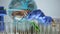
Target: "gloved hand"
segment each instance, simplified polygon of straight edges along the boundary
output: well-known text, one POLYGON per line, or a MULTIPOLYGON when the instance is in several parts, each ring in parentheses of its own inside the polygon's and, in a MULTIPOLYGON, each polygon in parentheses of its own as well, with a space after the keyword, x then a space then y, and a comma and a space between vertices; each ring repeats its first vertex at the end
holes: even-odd
POLYGON ((52 23, 52 18, 49 16, 45 16, 43 12, 40 10, 35 10, 33 11, 32 11, 29 13, 27 18, 30 20, 35 19, 41 24, 43 24, 47 25, 52 23))
POLYGON ((43 16, 45 17, 40 17, 37 19, 41 25, 42 24, 47 25, 52 23, 52 18, 49 16, 43 16))
POLYGON ((31 11, 28 15, 27 18, 31 20, 34 19, 38 19, 38 17, 42 17, 45 16, 43 12, 40 10, 33 10, 35 11, 31 11))

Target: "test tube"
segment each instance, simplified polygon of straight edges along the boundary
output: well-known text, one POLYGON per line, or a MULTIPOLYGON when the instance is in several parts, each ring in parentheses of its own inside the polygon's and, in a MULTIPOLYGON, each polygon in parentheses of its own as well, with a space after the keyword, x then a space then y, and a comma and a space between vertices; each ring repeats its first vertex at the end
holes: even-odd
POLYGON ((60 34, 60 23, 59 26, 59 30, 58 34, 60 34))
POLYGON ((52 33, 55 34, 56 34, 56 26, 57 26, 54 19, 53 21, 52 19, 52 33))

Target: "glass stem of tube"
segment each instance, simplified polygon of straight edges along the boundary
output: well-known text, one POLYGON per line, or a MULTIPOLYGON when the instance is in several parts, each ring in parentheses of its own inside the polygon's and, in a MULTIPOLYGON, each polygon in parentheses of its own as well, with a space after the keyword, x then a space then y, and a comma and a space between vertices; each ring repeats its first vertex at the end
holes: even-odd
POLYGON ((60 34, 60 23, 59 26, 59 30, 58 34, 60 34))

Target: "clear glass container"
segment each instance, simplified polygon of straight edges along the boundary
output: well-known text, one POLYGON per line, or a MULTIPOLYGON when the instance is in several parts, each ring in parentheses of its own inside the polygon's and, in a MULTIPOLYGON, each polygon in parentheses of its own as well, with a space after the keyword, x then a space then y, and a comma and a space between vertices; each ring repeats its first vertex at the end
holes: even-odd
MULTIPOLYGON (((22 32, 22 31, 20 31, 20 34, 60 34, 60 24, 56 22, 56 24, 55 24, 56 26, 52 26, 52 24, 51 25, 45 26, 44 25, 38 24, 40 30, 40 32, 37 32, 32 26, 30 31, 22 32), (33 31, 33 32, 32 32, 33 31)), ((0 32, 0 33, 2 33, 2 34, 14 34, 13 28, 14 28, 14 25, 13 25, 13 19, 10 18, 10 16, 7 15, 7 16, 4 17, 5 20, 4 20, 4 23, 5 23, 5 29, 4 32, 0 32), (8 19, 10 19, 8 20, 8 19)), ((22 25, 20 25, 16 28, 21 27, 21 29, 26 29, 27 28, 30 29, 28 28, 29 26, 27 26, 28 24, 27 24, 26 27, 25 26, 23 26, 23 22, 22 25)), ((16 34, 19 34, 16 30, 16 34)), ((25 25, 26 23, 24 23, 25 25)), ((35 22, 37 22, 35 21, 35 22)), ((17 26, 17 24, 16 25, 17 26)), ((24 22, 24 21, 23 21, 24 22)), ((29 22, 29 21, 28 21, 29 22)), ((19 28, 20 29, 20 28, 19 28)), ((25 31, 25 30, 24 30, 25 31)))

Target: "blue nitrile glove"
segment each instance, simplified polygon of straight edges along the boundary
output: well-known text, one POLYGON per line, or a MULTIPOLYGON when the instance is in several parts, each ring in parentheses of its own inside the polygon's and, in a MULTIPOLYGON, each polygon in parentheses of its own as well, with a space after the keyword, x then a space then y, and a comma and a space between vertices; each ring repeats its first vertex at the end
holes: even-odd
POLYGON ((47 25, 52 23, 52 18, 48 16, 43 16, 45 17, 40 17, 37 19, 41 25, 42 24, 47 25))
POLYGON ((44 19, 43 21, 43 17, 39 17, 35 20, 37 20, 39 24, 44 25, 45 21, 44 19))
POLYGON ((0 16, 0 31, 4 31, 5 26, 4 25, 4 17, 2 16, 0 16))
POLYGON ((50 24, 52 22, 52 18, 49 16, 44 16, 43 18, 45 21, 45 23, 50 24))
POLYGON ((0 10, 4 10, 4 7, 2 6, 0 6, 0 10))
POLYGON ((6 10, 3 9, 5 8, 1 6, 0 9, 0 16, 2 16, 6 15, 6 10))
POLYGON ((4 31, 5 26, 4 25, 4 17, 6 14, 6 10, 4 10, 4 7, 0 7, 0 31, 4 31))
POLYGON ((35 11, 31 11, 28 15, 28 18, 31 19, 36 18, 34 19, 38 19, 38 17, 42 17, 45 16, 43 12, 40 10, 33 10, 35 11))
POLYGON ((37 10, 30 11, 32 12, 29 14, 33 15, 37 15, 35 16, 40 15, 41 17, 45 16, 43 12, 39 9, 37 10))

